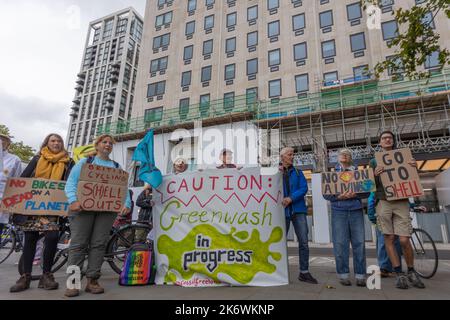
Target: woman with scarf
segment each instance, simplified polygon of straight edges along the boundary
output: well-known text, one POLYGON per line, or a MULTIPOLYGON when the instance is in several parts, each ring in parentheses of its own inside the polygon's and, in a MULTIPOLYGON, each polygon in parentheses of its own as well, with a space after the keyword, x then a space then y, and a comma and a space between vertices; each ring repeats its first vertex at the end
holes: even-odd
MULTIPOLYGON (((57 249, 59 230, 58 217, 52 216, 19 216, 15 215, 14 220, 22 226, 25 236, 25 242, 23 252, 24 273, 12 288, 10 288, 10 292, 20 292, 29 289, 31 280, 32 267, 40 232, 44 232, 45 236, 44 242, 45 246, 43 257, 43 274, 40 279, 38 287, 47 290, 54 290, 58 289, 58 284, 55 280, 51 270, 57 249)), ((39 154, 34 157, 23 172, 21 177, 28 178, 38 178, 59 181, 66 181, 69 176, 71 170, 75 163, 69 156, 68 152, 64 148, 64 144, 63 139, 60 135, 52 133, 46 137, 40 149, 39 154)))

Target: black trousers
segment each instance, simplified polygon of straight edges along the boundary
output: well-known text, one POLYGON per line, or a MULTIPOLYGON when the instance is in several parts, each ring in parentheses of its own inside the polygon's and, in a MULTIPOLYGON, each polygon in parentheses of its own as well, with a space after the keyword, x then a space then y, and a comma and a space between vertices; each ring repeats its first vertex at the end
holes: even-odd
MULTIPOLYGON (((55 254, 56 254, 59 235, 59 231, 48 231, 50 232, 45 232, 43 262, 43 273, 50 273, 54 260, 55 254)), ((33 262, 35 256, 37 243, 39 238, 39 232, 35 232, 27 231, 25 234, 25 241, 23 253, 24 257, 24 272, 30 274, 32 273, 33 262)))

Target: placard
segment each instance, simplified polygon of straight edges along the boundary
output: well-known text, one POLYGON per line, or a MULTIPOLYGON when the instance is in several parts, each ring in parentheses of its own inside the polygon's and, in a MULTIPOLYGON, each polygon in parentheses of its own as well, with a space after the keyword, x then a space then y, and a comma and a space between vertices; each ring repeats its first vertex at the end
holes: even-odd
POLYGON ((417 170, 417 169, 408 164, 408 161, 413 159, 411 151, 409 148, 405 148, 384 152, 379 152, 375 154, 378 167, 384 167, 384 170, 380 177, 383 185, 387 200, 396 200, 419 196, 423 195, 423 190, 417 170))
POLYGON ((66 181, 56 181, 34 178, 8 178, 1 203, 1 209, 7 212, 16 214, 29 215, 65 216, 67 216, 69 207, 68 201, 64 191, 66 181))
POLYGON ((129 174, 124 170, 85 163, 82 168, 78 185, 77 196, 83 210, 87 211, 102 212, 118 212, 124 207, 127 195, 129 174))
POLYGON ((353 171, 335 172, 326 172, 322 173, 322 191, 323 195, 337 195, 342 194, 348 191, 359 193, 365 193, 375 191, 376 189, 375 181, 373 171, 371 168, 366 169, 353 171))

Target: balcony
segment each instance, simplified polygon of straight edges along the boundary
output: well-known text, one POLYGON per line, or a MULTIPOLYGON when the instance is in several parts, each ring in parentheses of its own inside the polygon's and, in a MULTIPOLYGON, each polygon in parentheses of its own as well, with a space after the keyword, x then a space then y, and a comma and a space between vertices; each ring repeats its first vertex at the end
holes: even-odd
POLYGON ((115 100, 115 97, 113 96, 109 96, 106 98, 106 102, 111 103, 109 104, 114 104, 115 100))
POLYGON ((72 110, 76 112, 79 111, 80 107, 79 105, 73 105, 71 108, 72 110))
POLYGON ((83 85, 77 85, 75 88, 76 91, 81 92, 83 91, 84 87, 83 85))
POLYGON ((75 112, 71 112, 70 114, 70 118, 71 117, 74 119, 78 118, 78 113, 74 111, 75 112))
POLYGON ((110 79, 111 82, 113 83, 117 83, 119 79, 118 76, 112 76, 110 79))
POLYGON ((79 79, 75 82, 80 85, 84 85, 85 84, 85 80, 83 79, 79 79))
POLYGON ((114 104, 109 103, 107 104, 106 104, 105 108, 108 110, 113 110, 114 108, 114 104))
POLYGON ((72 102, 76 105, 78 105, 79 106, 81 102, 81 97, 76 97, 72 102))
POLYGON ((106 93, 108 94, 106 95, 115 96, 116 92, 116 90, 110 90, 106 93))
POLYGON ((112 65, 111 63, 112 68, 120 68, 121 66, 121 62, 119 61, 114 62, 112 65))
POLYGON ((77 74, 77 77, 83 79, 87 78, 86 77, 86 72, 81 72, 77 74))
POLYGON ((115 75, 118 76, 120 72, 120 70, 118 69, 112 69, 111 71, 111 75, 115 75))

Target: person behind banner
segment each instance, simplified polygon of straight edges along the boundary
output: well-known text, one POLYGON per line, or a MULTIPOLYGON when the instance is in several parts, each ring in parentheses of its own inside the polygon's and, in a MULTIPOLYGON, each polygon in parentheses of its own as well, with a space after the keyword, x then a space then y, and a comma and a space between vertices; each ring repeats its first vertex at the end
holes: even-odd
POLYGON ((175 175, 183 173, 187 171, 188 167, 187 162, 184 158, 180 157, 174 161, 173 168, 173 172, 175 175))
POLYGON ((284 198, 281 203, 285 209, 286 227, 286 235, 288 232, 292 221, 299 244, 299 258, 300 272, 298 277, 299 281, 305 282, 313 284, 318 284, 317 280, 309 273, 309 255, 308 236, 307 213, 307 209, 305 201, 305 196, 308 191, 308 185, 305 176, 301 170, 293 166, 294 149, 289 147, 281 150, 280 154, 282 165, 281 169, 283 173, 283 184, 284 198))
POLYGON ((146 185, 141 193, 138 197, 136 203, 136 205, 140 208, 139 212, 138 221, 141 222, 148 223, 152 223, 152 211, 154 204, 152 200, 152 188, 150 185, 146 185))
MULTIPOLYGON (((30 288, 32 268, 40 232, 45 232, 44 249, 43 274, 40 279, 38 287, 47 290, 54 290, 58 289, 59 285, 55 280, 51 270, 57 249, 59 234, 59 217, 51 216, 30 216, 14 215, 14 221, 22 226, 25 236, 25 240, 23 252, 24 262, 23 268, 24 272, 14 286, 10 288, 10 292, 20 292, 30 288)), ((42 144, 38 155, 34 156, 20 177, 29 178, 39 178, 60 181, 66 181, 74 165, 74 161, 70 157, 68 153, 64 148, 63 138, 59 135, 54 133, 48 135, 42 144)))
MULTIPOLYGON (((11 137, 5 134, 0 134, 0 139, 2 143, 2 160, 0 157, 0 161, 3 161, 3 170, 0 171, 0 200, 3 196, 3 194, 8 178, 15 177, 19 177, 22 171, 21 162, 20 158, 8 152, 11 142, 11 137)), ((0 236, 5 226, 9 220, 9 214, 5 212, 0 212, 0 236)))
MULTIPOLYGON (((127 192, 126 202, 120 213, 116 212, 96 212, 83 210, 77 196, 77 190, 81 172, 83 165, 89 160, 85 158, 81 160, 76 164, 71 173, 67 182, 65 190, 70 205, 71 229, 71 240, 67 267, 78 266, 83 270, 83 263, 87 255, 88 264, 86 272, 87 283, 85 291, 94 294, 103 294, 105 289, 101 287, 98 280, 101 276, 101 267, 103 263, 106 246, 113 224, 118 214, 125 216, 130 213, 131 205, 131 201, 130 194, 127 192)), ((91 159, 92 163, 100 166, 112 168, 121 168, 116 162, 110 159, 110 155, 113 150, 113 145, 116 143, 111 135, 102 135, 95 140, 95 148, 97 152, 95 158, 91 159)), ((80 291, 76 289, 67 289, 65 293, 66 297, 74 297, 79 295, 80 291)))
POLYGON ((238 169, 238 167, 234 164, 232 163, 233 153, 231 150, 227 149, 223 149, 220 153, 220 154, 219 158, 222 163, 221 165, 216 168, 219 169, 225 169, 234 168, 238 169))
MULTIPOLYGON (((377 202, 376 206, 377 224, 380 230, 383 234, 387 253, 396 274, 396 287, 400 289, 409 289, 408 280, 414 287, 421 288, 425 288, 425 286, 414 269, 414 258, 413 249, 410 240, 413 229, 409 211, 410 207, 408 199, 387 201, 380 175, 384 172, 384 167, 378 165, 375 158, 370 161, 370 165, 374 170, 376 186, 376 196, 377 202), (400 258, 395 248, 395 236, 398 236, 407 266, 407 274, 403 274, 400 262, 400 258)), ((396 143, 394 134, 390 131, 383 131, 379 138, 379 143, 383 151, 390 151, 396 149, 396 143)), ((417 169, 417 162, 413 159, 409 159, 407 164, 417 169)))
POLYGON ((130 212, 126 215, 118 215, 115 220, 113 226, 116 229, 118 229, 126 225, 128 225, 132 223, 132 216, 134 208, 134 204, 133 197, 134 193, 131 189, 129 190, 128 190, 131 201, 131 205, 130 212))
MULTIPOLYGON (((357 194, 351 190, 338 195, 324 195, 324 198, 331 202, 331 217, 333 249, 336 262, 336 270, 341 284, 345 286, 351 286, 351 282, 349 278, 350 269, 349 268, 349 247, 351 242, 353 254, 353 263, 356 281, 356 285, 360 287, 366 287, 366 266, 365 235, 363 205, 361 199, 369 197, 370 193, 361 193, 357 194)), ((335 172, 353 171, 357 170, 353 165, 352 155, 350 150, 346 149, 339 150, 338 161, 335 172)))

